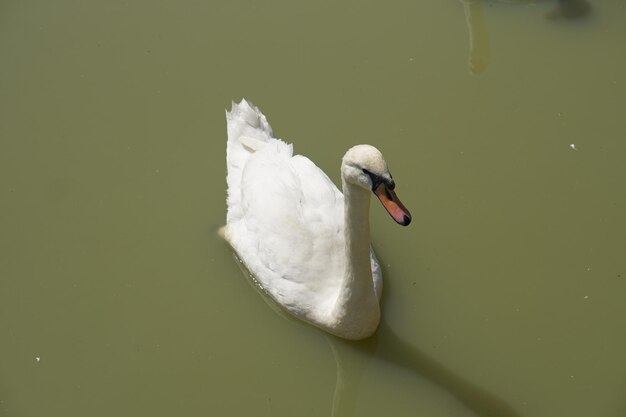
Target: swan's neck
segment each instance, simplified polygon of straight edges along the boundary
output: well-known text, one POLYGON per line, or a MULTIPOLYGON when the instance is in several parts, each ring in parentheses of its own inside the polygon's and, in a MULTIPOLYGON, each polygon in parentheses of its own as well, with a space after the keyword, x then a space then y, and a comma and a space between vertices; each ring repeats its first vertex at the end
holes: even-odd
POLYGON ((343 279, 333 313, 337 327, 352 334, 357 337, 371 334, 377 327, 380 317, 380 309, 373 282, 370 255, 369 209, 370 205, 370 193, 362 188, 343 181, 344 205, 345 261, 345 267, 343 279))

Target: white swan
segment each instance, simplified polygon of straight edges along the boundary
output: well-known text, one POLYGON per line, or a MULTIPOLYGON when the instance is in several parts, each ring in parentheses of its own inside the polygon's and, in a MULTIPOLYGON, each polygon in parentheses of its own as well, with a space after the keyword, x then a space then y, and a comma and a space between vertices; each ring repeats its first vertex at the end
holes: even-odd
POLYGON ((341 163, 343 195, 321 169, 304 156, 293 154, 291 145, 273 137, 271 128, 265 117, 257 108, 242 100, 239 104, 233 103, 231 111, 227 113, 227 167, 228 199, 227 222, 223 234, 260 286, 278 303, 295 316, 337 336, 349 339, 362 339, 374 334, 380 319, 379 301, 382 289, 381 271, 370 245, 369 218, 370 189, 374 192, 397 223, 407 226, 412 217, 393 192, 395 185, 381 153, 370 145, 358 145, 348 150, 341 163))

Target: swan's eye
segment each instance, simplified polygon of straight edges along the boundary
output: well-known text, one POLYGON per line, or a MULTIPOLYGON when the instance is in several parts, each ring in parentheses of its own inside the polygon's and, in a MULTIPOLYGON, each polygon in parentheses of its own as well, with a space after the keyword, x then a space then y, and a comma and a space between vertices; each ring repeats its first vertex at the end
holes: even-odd
POLYGON ((364 168, 363 167, 362 172, 369 176, 372 182, 372 190, 376 189, 379 184, 384 183, 388 189, 393 190, 394 190, 395 186, 395 183, 392 178, 391 180, 387 180, 381 176, 378 175, 371 172, 364 168))
POLYGON ((376 189, 380 183, 384 182, 383 178, 371 172, 364 168, 361 171, 370 177, 372 184, 372 190, 376 189))
POLYGON ((374 179, 378 179, 381 178, 377 175, 372 173, 368 170, 364 168, 363 167, 362 172, 367 175, 368 175, 373 182, 376 180, 374 179))

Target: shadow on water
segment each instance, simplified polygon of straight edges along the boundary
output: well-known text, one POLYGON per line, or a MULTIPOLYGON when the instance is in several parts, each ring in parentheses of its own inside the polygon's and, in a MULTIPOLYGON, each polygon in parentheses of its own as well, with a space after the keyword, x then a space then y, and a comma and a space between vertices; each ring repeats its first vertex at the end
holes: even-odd
POLYGON ((568 19, 577 19, 588 16, 591 13, 592 9, 591 5, 585 0, 558 0, 557 7, 546 14, 546 18, 553 19, 563 18, 568 19))
POLYGON ((355 400, 362 373, 370 359, 374 357, 381 359, 400 367, 432 382, 453 396, 478 416, 485 417, 521 417, 518 413, 505 401, 452 371, 443 364, 430 357, 422 351, 406 342, 395 333, 387 323, 383 321, 376 335, 369 339, 358 342, 351 342, 329 336, 329 342, 337 363, 337 380, 333 404, 333 417, 354 415, 355 400))
MULTIPOLYGON (((468 67, 470 74, 475 75, 483 73, 486 69, 490 61, 490 52, 489 37, 483 11, 483 0, 460 0, 464 8, 465 18, 469 34, 469 48, 468 67)), ((571 20, 583 18, 587 16, 591 13, 592 9, 591 5, 585 0, 557 0, 557 6, 552 10, 545 14, 546 19, 555 20, 562 18, 571 20)), ((496 2, 507 3, 527 4, 530 1, 524 0, 496 0, 496 2)))
MULTIPOLYGON (((454 397, 477 415, 483 417, 517 417, 521 416, 505 401, 463 377, 404 340, 394 332, 384 316, 375 335, 368 339, 360 341, 348 341, 328 335, 328 340, 337 363, 337 380, 333 402, 333 417, 354 415, 355 401, 363 370, 372 358, 378 358, 430 381, 454 397)), ((386 279, 382 303, 389 302, 392 295, 390 279, 386 279)), ((390 277, 387 272, 383 266, 383 276, 390 277)))

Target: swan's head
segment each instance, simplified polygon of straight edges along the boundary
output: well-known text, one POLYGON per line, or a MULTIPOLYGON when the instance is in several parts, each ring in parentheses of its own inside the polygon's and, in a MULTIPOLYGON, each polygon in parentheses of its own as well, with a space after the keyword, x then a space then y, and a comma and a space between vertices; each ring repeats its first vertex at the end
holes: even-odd
POLYGON ((411 221, 411 216, 409 212, 403 205, 394 192, 395 183, 387 167, 387 165, 380 151, 374 147, 369 145, 358 145, 349 149, 343 158, 341 170, 343 179, 348 183, 355 185, 375 193, 385 208, 396 222, 406 227, 411 221))

